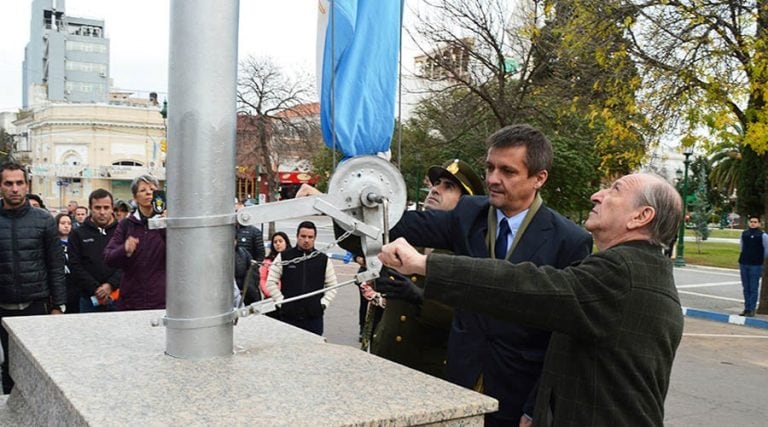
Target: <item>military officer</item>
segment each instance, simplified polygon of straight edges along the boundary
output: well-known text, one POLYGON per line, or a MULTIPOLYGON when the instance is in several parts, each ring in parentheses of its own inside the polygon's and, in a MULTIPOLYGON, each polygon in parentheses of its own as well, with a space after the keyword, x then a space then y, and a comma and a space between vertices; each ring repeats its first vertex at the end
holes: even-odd
MULTIPOLYGON (((418 276, 404 277, 393 271, 382 271, 381 277, 376 281, 376 290, 384 294, 387 299, 387 303, 383 316, 374 333, 371 350, 376 355, 434 376, 445 378, 447 343, 453 315, 452 309, 447 306, 428 299, 423 299, 421 289, 414 284, 420 282, 422 278, 418 276)), ((425 210, 453 210, 462 195, 484 195, 483 182, 467 163, 457 159, 447 161, 444 165, 430 167, 427 174, 431 185, 424 202, 425 210)))

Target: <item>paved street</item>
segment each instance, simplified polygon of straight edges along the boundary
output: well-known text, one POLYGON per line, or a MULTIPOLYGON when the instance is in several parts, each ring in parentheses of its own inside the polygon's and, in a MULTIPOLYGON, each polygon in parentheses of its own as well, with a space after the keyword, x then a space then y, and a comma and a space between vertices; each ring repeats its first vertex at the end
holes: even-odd
POLYGON ((730 314, 739 314, 743 309, 742 289, 738 270, 731 270, 691 266, 675 268, 675 277, 679 295, 684 306, 717 311, 730 314))
MULTIPOLYGON (((757 328, 686 317, 684 336, 676 358, 666 408, 666 425, 675 426, 765 425, 768 418, 768 395, 763 388, 768 382, 768 329, 757 328)), ((741 289, 738 271, 690 266, 675 269, 675 277, 682 306, 730 314, 738 314, 742 309, 741 289)), ((354 286, 340 288, 336 299, 326 314, 325 335, 330 343, 358 347, 357 328, 358 293, 354 286)), ((318 247, 322 248, 333 240, 333 230, 327 217, 310 217, 318 226, 318 247)), ((340 280, 347 280, 357 271, 356 265, 334 260, 340 280)), ((277 223, 277 229, 287 232, 293 239, 298 219, 277 223)), ((333 248, 330 253, 343 254, 345 250, 333 248)), ((768 320, 766 315, 757 318, 768 320)))

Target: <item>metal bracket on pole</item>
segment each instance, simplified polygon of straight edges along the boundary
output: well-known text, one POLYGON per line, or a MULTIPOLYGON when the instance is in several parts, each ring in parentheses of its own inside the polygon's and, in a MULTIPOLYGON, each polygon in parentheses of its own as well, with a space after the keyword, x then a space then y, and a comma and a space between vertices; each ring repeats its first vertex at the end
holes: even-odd
POLYGON ((235 214, 227 214, 223 215, 219 215, 192 217, 171 218, 165 217, 153 217, 148 220, 148 227, 151 229, 176 228, 189 228, 208 227, 235 224, 236 222, 236 218, 235 214))
POLYGON ((156 319, 151 322, 152 326, 160 326, 161 321, 163 326, 178 329, 195 329, 213 327, 232 322, 237 316, 238 312, 233 310, 219 315, 199 318, 186 318, 182 319, 170 318, 166 316, 159 320, 156 319))

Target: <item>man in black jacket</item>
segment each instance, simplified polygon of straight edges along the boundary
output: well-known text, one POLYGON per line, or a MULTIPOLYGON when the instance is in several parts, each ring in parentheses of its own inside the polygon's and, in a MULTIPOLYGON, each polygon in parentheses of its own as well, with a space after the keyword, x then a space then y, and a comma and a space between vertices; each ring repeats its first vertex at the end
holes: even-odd
MULTIPOLYGON (((0 194, 2 198, 0 205, 0 321, 5 317, 51 314, 60 314, 65 311, 66 291, 64 271, 64 254, 59 240, 56 223, 50 214, 43 210, 31 208, 26 197, 28 189, 28 179, 25 168, 18 163, 8 162, 0 166, 0 194)), ((0 339, 2 343, 4 359, 2 366, 3 393, 9 394, 14 384, 8 370, 8 333, 4 328, 0 328, 0 339)))
MULTIPOLYGON (((236 241, 235 248, 236 252, 235 257, 236 264, 235 273, 235 278, 236 284, 240 291, 245 293, 245 298, 244 303, 248 305, 260 299, 259 282, 259 270, 258 266, 252 266, 250 261, 255 261, 261 263, 265 258, 265 250, 262 233, 261 229, 254 226, 247 226, 236 224, 236 241), (250 269, 251 275, 247 284, 246 282, 247 274, 250 269)), ((236 212, 245 206, 238 201, 235 205, 236 212)))
POLYGON ((80 312, 109 311, 114 310, 114 304, 111 300, 111 293, 118 288, 122 272, 118 269, 107 266, 104 261, 103 252, 115 231, 117 224, 113 214, 113 195, 105 189, 96 189, 89 196, 89 207, 92 214, 84 221, 82 226, 72 231, 70 238, 70 252, 71 282, 78 289, 80 312))
MULTIPOLYGON (((333 264, 328 256, 321 252, 316 251, 314 244, 317 232, 315 224, 309 221, 304 221, 299 224, 297 231, 297 245, 277 255, 270 267, 269 274, 266 281, 266 287, 272 297, 279 305, 284 298, 293 297, 336 285, 337 280, 333 264)), ((325 309, 329 306, 336 294, 336 289, 317 295, 296 301, 280 307, 279 318, 284 322, 319 335, 323 334, 323 317, 325 309)))

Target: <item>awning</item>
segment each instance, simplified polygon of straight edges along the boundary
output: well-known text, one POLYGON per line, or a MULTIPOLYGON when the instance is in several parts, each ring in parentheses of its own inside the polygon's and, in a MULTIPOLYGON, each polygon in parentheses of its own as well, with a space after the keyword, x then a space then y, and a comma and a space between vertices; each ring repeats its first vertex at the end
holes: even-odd
POLYGON ((318 181, 318 177, 305 172, 278 172, 281 185, 282 184, 301 184, 305 183, 312 184, 316 184, 318 181))

